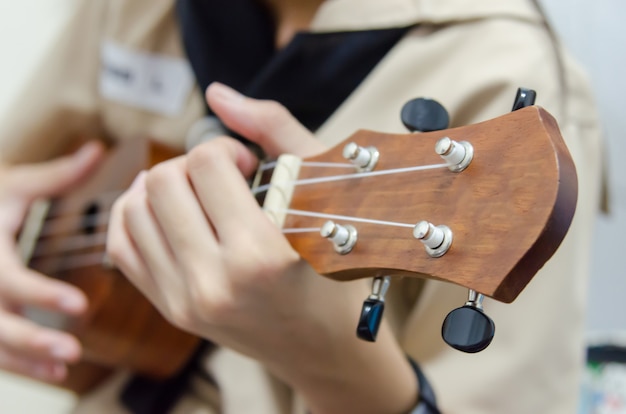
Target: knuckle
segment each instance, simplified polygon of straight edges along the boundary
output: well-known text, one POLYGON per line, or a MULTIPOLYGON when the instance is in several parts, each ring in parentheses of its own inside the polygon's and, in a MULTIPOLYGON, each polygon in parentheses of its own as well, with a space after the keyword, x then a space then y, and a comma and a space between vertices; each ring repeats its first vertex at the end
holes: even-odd
POLYGON ((126 200, 122 208, 122 216, 126 223, 132 223, 137 216, 142 214, 145 212, 146 206, 145 197, 139 194, 131 194, 126 200))
POLYGON ((207 277, 206 273, 200 278, 195 280, 195 282, 189 286, 189 305, 193 313, 194 321, 206 327, 223 325, 236 311, 238 303, 234 298, 235 296, 228 285, 217 283, 215 279, 211 277, 207 277))
POLYGON ((235 283, 239 282, 245 285, 252 285, 265 284, 272 285, 276 283, 291 265, 297 261, 297 254, 290 249, 269 249, 262 243, 246 243, 240 251, 246 253, 236 254, 229 259, 236 273, 247 276, 234 279, 235 283), (241 254, 246 254, 246 261, 240 260, 241 254))
MULTIPOLYGON (((225 294, 224 292, 212 292, 210 299, 203 297, 195 300, 201 299, 201 304, 197 308, 201 313, 204 319, 212 321, 216 325, 225 325, 228 320, 236 313, 237 307, 237 302, 234 300, 232 295, 225 294)), ((196 292, 194 295, 199 296, 201 293, 196 292)))
POLYGON ((272 130, 279 128, 291 119, 291 116, 288 110, 282 105, 275 101, 268 100, 264 101, 260 101, 259 110, 257 114, 259 123, 261 123, 266 130, 272 130))
POLYGON ((146 177, 146 190, 149 192, 158 191, 166 187, 171 183, 173 175, 177 172, 177 166, 172 162, 167 162, 167 161, 158 164, 151 168, 148 173, 146 177))
POLYGON ((206 143, 193 148, 188 154, 188 166, 190 170, 206 169, 214 166, 218 164, 220 160, 224 159, 228 152, 229 143, 233 139, 226 137, 218 137, 206 143))
POLYGON ((185 330, 192 330, 195 325, 195 318, 194 313, 190 307, 185 304, 169 304, 167 312, 165 314, 170 323, 181 328, 185 330))
POLYGON ((106 246, 106 257, 113 263, 118 265, 124 261, 125 254, 125 250, 117 243, 115 243, 115 235, 111 234, 109 236, 109 241, 106 246))

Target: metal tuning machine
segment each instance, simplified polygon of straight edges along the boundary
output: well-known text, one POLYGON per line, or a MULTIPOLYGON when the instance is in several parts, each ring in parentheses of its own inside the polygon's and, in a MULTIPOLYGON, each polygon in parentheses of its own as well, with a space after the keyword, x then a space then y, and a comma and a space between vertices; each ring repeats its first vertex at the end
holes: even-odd
POLYGON ((452 347, 460 351, 468 353, 476 353, 485 349, 491 342, 495 333, 495 325, 492 319, 484 313, 482 303, 485 296, 473 290, 469 290, 469 295, 468 300, 465 305, 450 312, 445 319, 442 326, 442 336, 445 342, 452 347))
POLYGON ((409 101, 404 104, 401 110, 401 120, 404 126, 411 132, 427 132, 447 129, 449 125, 449 115, 446 109, 438 102, 432 99, 426 98, 417 98, 409 101))
POLYGON ((519 87, 517 91, 512 109, 512 112, 535 104, 536 96, 536 91, 526 88, 519 87))
POLYGON ((388 276, 374 278, 372 284, 372 293, 364 300, 356 332, 359 339, 371 342, 375 342, 383 315, 385 304, 385 296, 389 287, 391 278, 388 276))
POLYGON ((334 250, 338 253, 343 255, 351 252, 355 245, 358 239, 358 234, 356 228, 348 224, 342 225, 329 220, 320 228, 320 235, 330 241, 333 245, 334 250))

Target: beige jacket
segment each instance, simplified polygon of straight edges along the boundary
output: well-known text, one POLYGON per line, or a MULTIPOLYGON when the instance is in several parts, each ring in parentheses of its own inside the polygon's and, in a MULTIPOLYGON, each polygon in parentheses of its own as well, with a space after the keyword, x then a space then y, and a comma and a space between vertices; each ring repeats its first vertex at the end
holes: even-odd
MULTIPOLYGON (((429 96, 441 101, 451 114, 453 127, 488 119, 509 111, 518 85, 538 90, 538 104, 549 110, 558 120, 577 167, 579 178, 579 199, 574 222, 561 248, 512 305, 486 300, 485 309, 497 325, 496 337, 487 351, 469 356, 447 348, 440 336, 441 323, 448 311, 465 303, 466 289, 436 282, 406 282, 409 289, 401 289, 398 282, 389 294, 387 314, 404 349, 421 364, 437 393, 441 410, 446 413, 480 414, 575 413, 580 374, 583 363, 583 325, 592 223, 600 192, 601 141, 592 100, 584 76, 553 40, 541 15, 528 0, 330 0, 322 5, 311 26, 314 31, 356 30, 421 23, 395 47, 316 134, 331 145, 361 128, 390 132, 405 132, 398 118, 402 103, 417 96, 429 96)), ((49 63, 36 75, 13 112, 0 122, 0 158, 14 162, 49 158, 78 133, 92 132, 123 140, 146 136, 180 146, 191 123, 202 115, 201 93, 190 89, 178 112, 167 115, 102 97, 99 87, 103 41, 129 50, 177 58, 183 55, 171 0, 87 0, 82 3, 65 37, 50 51, 49 63)), ((175 413, 282 413, 303 411, 288 389, 275 383, 254 362, 223 349, 202 361, 220 385, 221 399, 217 399, 213 388, 198 379, 175 413)), ((81 401, 79 412, 125 412, 112 406, 120 377, 105 390, 81 401)))

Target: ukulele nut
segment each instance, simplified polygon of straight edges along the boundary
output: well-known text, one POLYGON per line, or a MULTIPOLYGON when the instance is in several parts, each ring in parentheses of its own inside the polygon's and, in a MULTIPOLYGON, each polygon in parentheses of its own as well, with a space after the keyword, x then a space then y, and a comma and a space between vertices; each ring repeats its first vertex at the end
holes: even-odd
POLYGON ((454 172, 461 172, 469 166, 473 158, 474 153, 473 146, 467 141, 456 142, 448 137, 444 137, 437 141, 435 148, 435 152, 443 158, 448 164, 449 169, 454 172))
POLYGON ((380 154, 375 147, 362 147, 353 142, 346 144, 343 150, 343 157, 354 164, 359 172, 368 172, 374 169, 379 159, 380 154))
POLYGON ((429 256, 434 257, 434 258, 443 256, 449 249, 452 243, 453 235, 449 227, 442 225, 436 226, 427 221, 420 221, 415 226, 413 232, 413 236, 424 244, 425 249, 429 256))
POLYGON ((352 225, 343 225, 337 224, 330 220, 321 227, 320 232, 321 236, 328 239, 331 241, 336 252, 340 254, 347 254, 352 250, 357 241, 357 231, 352 225))

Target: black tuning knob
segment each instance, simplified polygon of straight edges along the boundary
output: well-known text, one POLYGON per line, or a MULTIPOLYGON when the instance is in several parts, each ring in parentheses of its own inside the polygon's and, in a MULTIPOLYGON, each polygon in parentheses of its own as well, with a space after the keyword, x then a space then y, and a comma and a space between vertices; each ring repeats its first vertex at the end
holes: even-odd
POLYGON ((445 319, 442 328, 442 336, 445 342, 452 347, 460 351, 468 353, 476 353, 485 349, 491 342, 495 333, 495 323, 482 311, 482 305, 483 295, 470 290, 470 297, 468 301, 465 305, 450 312, 445 319))
POLYGON ((375 342, 382 318, 384 310, 384 302, 378 300, 366 299, 363 304, 361 314, 357 328, 357 337, 368 342, 375 342))
POLYGON ((401 112, 401 118, 402 122, 407 129, 413 132, 425 132, 441 130, 448 128, 449 122, 449 116, 447 110, 438 102, 434 100, 426 98, 417 98, 409 101, 403 105, 401 112))
POLYGON ((512 111, 514 111, 530 106, 534 105, 536 98, 536 91, 529 89, 520 87, 517 91, 513 106, 512 107, 512 111))
POLYGON ((372 286, 372 293, 365 300, 363 304, 356 332, 359 339, 371 342, 375 342, 382 318, 385 305, 385 295, 390 284, 390 276, 378 277, 374 278, 372 286))

